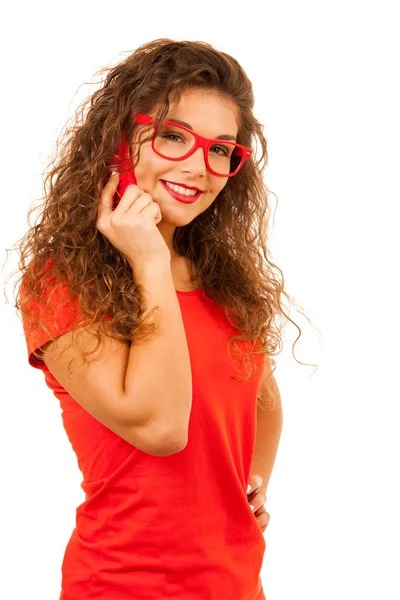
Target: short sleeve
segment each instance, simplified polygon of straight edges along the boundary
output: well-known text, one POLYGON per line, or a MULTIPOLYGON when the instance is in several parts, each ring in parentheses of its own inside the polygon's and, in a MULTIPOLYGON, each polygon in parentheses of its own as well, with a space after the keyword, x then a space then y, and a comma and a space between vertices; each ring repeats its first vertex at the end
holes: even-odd
MULTIPOLYGON (((46 308, 46 302, 38 298, 33 298, 25 308, 34 319, 34 323, 30 323, 22 313, 22 321, 29 363, 32 367, 43 370, 48 370, 44 362, 32 354, 34 350, 36 351, 48 341, 53 339, 76 328, 90 324, 91 320, 82 321, 82 317, 79 305, 78 297, 74 294, 70 300, 70 291, 65 283, 51 279, 47 276, 44 280, 43 293, 46 299, 50 301, 49 307, 46 308), (41 327, 39 323, 39 317, 46 328, 41 327)), ((23 282, 20 288, 20 299, 27 292, 23 282)), ((109 316, 105 316, 105 320, 111 320, 109 316)))

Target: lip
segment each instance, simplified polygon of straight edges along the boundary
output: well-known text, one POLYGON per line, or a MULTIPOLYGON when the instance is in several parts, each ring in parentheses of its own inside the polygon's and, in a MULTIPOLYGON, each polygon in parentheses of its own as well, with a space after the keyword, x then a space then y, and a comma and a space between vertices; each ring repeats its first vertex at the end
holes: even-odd
POLYGON ((173 197, 177 200, 183 203, 187 204, 191 204, 195 202, 200 196, 202 192, 198 190, 194 196, 185 196, 173 190, 167 186, 163 180, 159 180, 163 186, 170 194, 173 197))
POLYGON ((189 186, 182 183, 170 181, 168 180, 160 180, 163 181, 167 181, 167 183, 172 183, 170 184, 178 185, 187 189, 191 190, 195 190, 199 192, 203 192, 204 190, 194 186, 189 186))

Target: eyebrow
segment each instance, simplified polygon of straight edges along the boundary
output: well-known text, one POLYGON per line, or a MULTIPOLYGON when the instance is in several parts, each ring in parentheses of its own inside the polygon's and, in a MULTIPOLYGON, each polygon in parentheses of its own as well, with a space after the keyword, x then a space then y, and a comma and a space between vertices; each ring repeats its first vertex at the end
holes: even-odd
MULTIPOLYGON (((166 120, 169 120, 173 122, 181 125, 193 131, 193 129, 191 125, 186 122, 177 119, 172 117, 167 118, 166 120)), ((231 135, 225 134, 223 134, 211 139, 227 140, 231 140, 236 142, 236 137, 231 135)))

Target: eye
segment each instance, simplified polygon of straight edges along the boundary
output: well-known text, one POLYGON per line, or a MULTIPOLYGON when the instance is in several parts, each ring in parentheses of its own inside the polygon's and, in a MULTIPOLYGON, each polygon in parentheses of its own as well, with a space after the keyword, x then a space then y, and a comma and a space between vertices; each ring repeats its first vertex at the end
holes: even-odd
POLYGON ((182 140, 182 136, 174 133, 164 133, 166 134, 161 134, 160 138, 161 137, 172 141, 175 141, 176 138, 179 140, 182 140), (172 139, 170 138, 175 138, 175 139, 170 140, 172 139))
POLYGON ((230 155, 226 147, 222 146, 212 146, 212 150, 215 151, 215 150, 219 151, 216 153, 220 156, 224 156, 229 157, 230 155))

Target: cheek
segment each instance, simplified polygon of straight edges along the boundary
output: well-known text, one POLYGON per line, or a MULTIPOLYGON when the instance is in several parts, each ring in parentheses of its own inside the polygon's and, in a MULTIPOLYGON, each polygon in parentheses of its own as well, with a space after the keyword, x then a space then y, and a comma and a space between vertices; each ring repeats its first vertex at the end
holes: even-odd
POLYGON ((217 186, 213 186, 210 191, 207 195, 205 199, 204 198, 205 206, 207 207, 211 206, 216 200, 218 196, 225 186, 223 185, 219 185, 217 186))
POLYGON ((162 172, 166 170, 166 166, 164 161, 158 157, 150 150, 143 148, 140 155, 140 159, 135 169, 135 173, 139 187, 141 181, 143 185, 150 184, 161 177, 162 172))
POLYGON ((216 182, 212 189, 212 197, 215 198, 216 198, 221 191, 225 188, 227 181, 222 181, 222 183, 218 182, 216 182))

